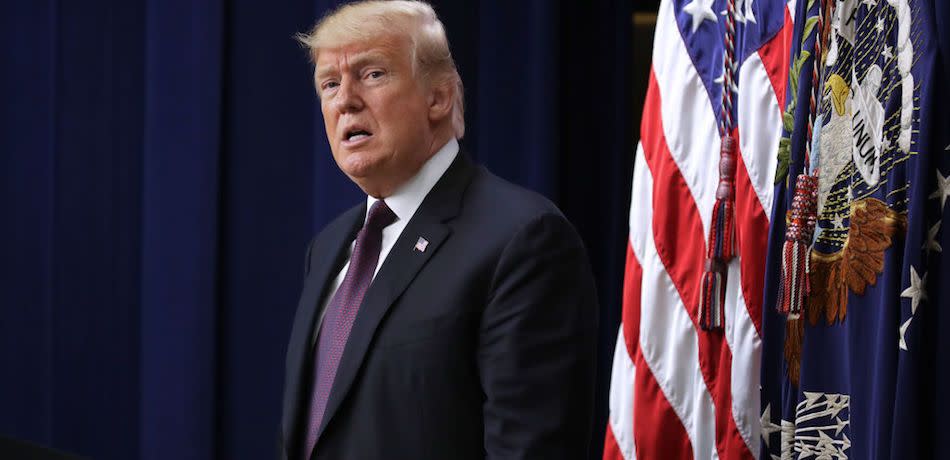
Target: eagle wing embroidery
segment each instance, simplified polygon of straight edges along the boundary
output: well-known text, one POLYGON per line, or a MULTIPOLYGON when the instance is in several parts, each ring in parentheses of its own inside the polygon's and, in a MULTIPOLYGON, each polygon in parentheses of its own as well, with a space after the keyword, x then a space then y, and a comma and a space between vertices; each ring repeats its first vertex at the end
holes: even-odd
MULTIPOLYGON (((868 285, 876 285, 877 276, 883 272, 885 250, 891 246, 895 236, 903 236, 907 223, 906 216, 892 210, 882 201, 872 198, 867 198, 851 203, 849 218, 850 226, 843 248, 837 252, 828 255, 812 249, 810 256, 809 292, 806 316, 813 327, 823 317, 829 326, 838 321, 843 322, 847 313, 848 290, 863 296, 868 285)), ((784 353, 788 367, 789 380, 797 386, 799 382, 801 353, 804 331, 804 317, 787 320, 784 353)))
POLYGON ((842 250, 832 254, 825 254, 815 250, 811 252, 809 281, 811 288, 808 299, 807 315, 811 325, 815 325, 823 317, 828 325, 844 320, 847 313, 848 291, 864 296, 867 286, 876 284, 877 276, 883 272, 885 251, 891 246, 895 236, 902 236, 906 229, 906 216, 892 210, 882 201, 872 198, 867 198, 852 203, 850 210, 850 227, 842 250))

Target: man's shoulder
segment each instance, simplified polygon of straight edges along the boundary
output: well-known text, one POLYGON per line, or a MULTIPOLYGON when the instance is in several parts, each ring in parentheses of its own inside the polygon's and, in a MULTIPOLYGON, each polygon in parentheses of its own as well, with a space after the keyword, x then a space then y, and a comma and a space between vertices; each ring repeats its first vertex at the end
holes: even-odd
POLYGON ((477 212, 481 212, 491 215, 493 221, 506 220, 513 223, 526 222, 543 215, 564 216, 554 203, 540 193, 513 183, 494 174, 484 167, 480 166, 475 173, 465 198, 466 205, 477 212))
POLYGON ((477 239, 485 247, 499 250, 510 245, 512 241, 530 238, 544 230, 548 236, 566 245, 575 246, 580 240, 576 230, 555 204, 541 194, 510 182, 495 175, 483 167, 478 167, 464 196, 459 218, 451 225, 459 232, 469 238, 477 239))

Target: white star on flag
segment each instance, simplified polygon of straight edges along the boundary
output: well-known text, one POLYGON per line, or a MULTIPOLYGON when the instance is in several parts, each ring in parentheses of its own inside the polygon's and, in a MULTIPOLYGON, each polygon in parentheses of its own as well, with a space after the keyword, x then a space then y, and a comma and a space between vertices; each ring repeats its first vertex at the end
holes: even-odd
POLYGON ((737 22, 744 24, 747 22, 756 23, 756 21, 752 7, 753 0, 737 0, 735 7, 735 17, 737 22))
POLYGON ((925 243, 922 249, 928 250, 932 250, 938 252, 942 252, 942 247, 936 238, 936 235, 939 231, 941 225, 941 221, 937 221, 935 225, 929 229, 927 238, 925 243))
POLYGON ((912 314, 915 314, 920 302, 927 299, 926 290, 927 273, 925 272, 922 278, 919 276, 915 268, 911 265, 910 283, 912 284, 901 293, 901 297, 911 299, 911 304, 912 314))
POLYGON ((837 215, 832 219, 831 220, 833 224, 833 228, 836 229, 842 229, 844 228, 844 224, 843 222, 844 216, 840 215, 837 215))
POLYGON ((691 15, 692 17, 692 32, 695 33, 701 23, 705 20, 710 20, 714 22, 719 22, 711 7, 713 3, 713 0, 692 0, 691 2, 683 7, 683 11, 691 15))
POLYGON ((889 45, 885 45, 882 54, 886 61, 888 61, 894 58, 893 51, 893 47, 889 45))
POLYGON ((769 447, 770 441, 770 435, 781 430, 781 427, 771 421, 770 408, 770 404, 768 404, 763 412, 760 420, 761 426, 761 435, 767 447, 769 447))
POLYGON ((944 177, 939 170, 936 172, 937 176, 937 189, 927 198, 940 198, 941 204, 941 211, 943 210, 947 197, 950 196, 950 176, 944 177))

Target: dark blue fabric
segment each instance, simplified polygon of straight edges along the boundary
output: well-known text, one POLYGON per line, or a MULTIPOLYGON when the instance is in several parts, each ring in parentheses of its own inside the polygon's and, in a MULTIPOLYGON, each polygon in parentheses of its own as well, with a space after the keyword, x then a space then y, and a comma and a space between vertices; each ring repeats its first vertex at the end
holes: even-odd
MULTIPOLYGON (((807 136, 808 98, 812 90, 812 59, 803 66, 797 98, 789 177, 776 184, 763 314, 762 399, 762 457, 791 454, 793 458, 824 458, 830 456, 857 458, 946 458, 945 440, 947 424, 941 417, 947 408, 946 340, 947 266, 950 254, 925 243, 946 213, 943 200, 937 199, 935 179, 950 175, 950 122, 944 109, 949 100, 945 83, 946 10, 933 0, 913 0, 902 5, 912 14, 896 16, 899 6, 881 4, 880 9, 854 3, 835 13, 854 18, 854 48, 842 39, 839 56, 849 56, 827 66, 825 80, 831 75, 853 78, 851 88, 867 85, 863 79, 878 62, 878 50, 899 40, 898 29, 912 30, 906 52, 913 52, 909 76, 914 82, 912 95, 901 84, 905 76, 891 72, 900 67, 884 65, 883 92, 867 92, 883 112, 885 134, 901 132, 894 122, 901 110, 913 110, 908 150, 888 146, 880 150, 880 181, 872 184, 847 156, 849 171, 835 169, 835 153, 850 153, 852 139, 844 138, 846 150, 834 150, 833 109, 827 102, 820 105, 814 132, 822 134, 820 148, 811 151, 811 168, 819 166, 821 178, 832 184, 819 216, 809 274, 810 292, 800 320, 779 313, 777 294, 782 282, 781 253, 787 221, 784 217, 795 199, 794 181, 806 162, 804 146, 807 136), (834 192, 840 194, 848 220, 847 243, 837 244, 827 237, 836 230, 830 220, 834 192), (887 239, 874 235, 874 224, 885 226, 887 212, 896 216, 895 236, 887 239), (827 275, 829 257, 844 253, 840 262, 839 280, 827 275), (913 278, 924 278, 923 295, 913 302, 913 278), (800 379, 793 382, 794 351, 800 344, 800 379), (871 25, 892 21, 889 33, 877 34, 871 25), (881 268, 868 269, 870 280, 854 275, 878 262, 881 268), (880 203, 877 217, 859 209, 880 203), (841 301, 821 297, 840 287, 841 301), (913 108, 901 108, 900 95, 913 100, 913 108), (802 339, 788 341, 798 326, 802 339), (876 238, 877 249, 864 242, 876 238), (838 317, 825 315, 837 307, 838 317)), ((822 2, 799 6, 795 18, 814 17, 822 2)), ((792 51, 797 54, 806 21, 798 21, 792 51)), ((855 116, 873 104, 855 104, 855 116)), ((935 236, 940 245, 949 240, 944 232, 935 236)), ((810 50, 815 36, 813 32, 802 49, 810 50)), ((855 143, 861 137, 855 121, 855 143)))
MULTIPOLYGON (((362 193, 337 170, 328 150, 306 55, 291 38, 339 1, 294 0, 272 4, 248 0, 91 0, 83 2, 37 1, 0 3, 0 268, 0 433, 100 459, 257 459, 275 456, 285 350, 300 288, 305 244, 329 220, 362 199, 362 193)), ((466 87, 467 151, 499 175, 553 198, 577 227, 588 248, 598 284, 601 308, 598 407, 591 452, 598 457, 606 415, 606 392, 619 312, 634 130, 630 128, 629 54, 631 3, 622 1, 579 2, 433 2, 445 24, 466 87)))
POLYGON ((177 0, 148 3, 146 13, 144 53, 145 58, 144 99, 145 103, 144 142, 140 148, 127 153, 142 155, 141 181, 141 228, 140 358, 137 362, 140 374, 140 459, 187 458, 213 458, 216 421, 216 363, 220 356, 216 343, 220 334, 217 283, 221 270, 218 261, 221 226, 219 218, 221 151, 221 100, 223 27, 221 1, 196 2, 177 0))
POLYGON ((3 344, 0 354, 0 432, 103 458, 134 458, 139 449, 140 347, 140 299, 141 197, 143 94, 143 5, 133 2, 91 1, 85 2, 4 2, 0 7, 0 36, 3 40, 0 94, 2 221, 0 233, 0 306, 0 334, 3 344))

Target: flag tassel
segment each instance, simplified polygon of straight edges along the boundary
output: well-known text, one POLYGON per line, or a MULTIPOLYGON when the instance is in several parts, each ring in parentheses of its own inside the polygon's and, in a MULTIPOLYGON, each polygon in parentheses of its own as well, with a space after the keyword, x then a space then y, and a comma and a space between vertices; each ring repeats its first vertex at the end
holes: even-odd
POLYGON ((724 321, 724 308, 728 263, 735 255, 735 200, 736 142, 730 133, 722 136, 719 167, 720 171, 720 180, 716 193, 716 201, 714 206, 707 244, 707 255, 701 288, 699 321, 701 328, 708 331, 722 329, 724 321))
POLYGON ((790 382, 797 386, 800 379, 800 370, 801 356, 804 338, 804 318, 790 318, 786 323, 784 354, 785 360, 787 364, 787 372, 790 382))
POLYGON ((727 278, 725 266, 722 262, 715 259, 707 259, 706 264, 706 268, 702 280, 701 303, 699 315, 699 321, 702 329, 708 331, 714 330, 723 326, 725 295, 725 285, 727 278))
POLYGON ((792 319, 798 319, 801 315, 810 289, 809 278, 809 253, 817 218, 817 199, 818 177, 802 174, 797 177, 795 191, 792 203, 782 251, 782 281, 779 286, 778 311, 792 319))

